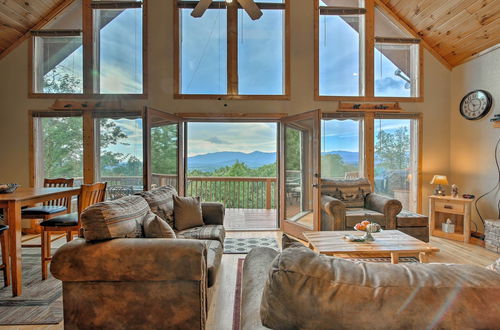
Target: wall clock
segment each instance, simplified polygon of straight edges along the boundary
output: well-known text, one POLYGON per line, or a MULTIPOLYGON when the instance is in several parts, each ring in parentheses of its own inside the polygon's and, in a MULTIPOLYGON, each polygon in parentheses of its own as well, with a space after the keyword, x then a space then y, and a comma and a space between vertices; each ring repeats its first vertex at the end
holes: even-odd
POLYGON ((467 94, 462 100, 460 104, 460 112, 463 117, 469 120, 477 120, 487 115, 490 110, 492 106, 492 97, 490 93, 484 90, 476 90, 467 94))

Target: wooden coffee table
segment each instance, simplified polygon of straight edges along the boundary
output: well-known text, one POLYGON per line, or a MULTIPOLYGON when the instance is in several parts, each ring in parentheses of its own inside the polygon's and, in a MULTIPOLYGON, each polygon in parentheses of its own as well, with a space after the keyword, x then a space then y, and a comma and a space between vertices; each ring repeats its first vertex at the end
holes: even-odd
POLYGON ((428 262, 428 254, 435 252, 439 252, 439 249, 397 230, 385 230, 381 232, 372 234, 376 241, 368 242, 351 242, 344 239, 344 236, 349 234, 362 236, 363 232, 351 231, 318 231, 304 232, 304 235, 308 241, 310 248, 319 253, 332 256, 339 256, 343 255, 351 257, 361 257, 359 258, 390 255, 392 264, 397 264, 400 255, 418 255, 420 262, 424 263, 428 262))

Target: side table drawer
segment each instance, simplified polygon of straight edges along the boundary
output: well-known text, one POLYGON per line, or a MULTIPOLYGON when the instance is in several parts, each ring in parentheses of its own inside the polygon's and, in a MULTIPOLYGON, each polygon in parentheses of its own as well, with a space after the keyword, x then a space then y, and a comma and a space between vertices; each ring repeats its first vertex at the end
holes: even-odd
POLYGON ((435 204, 435 210, 441 212, 459 213, 460 214, 464 212, 464 204, 451 201, 436 201, 435 204))

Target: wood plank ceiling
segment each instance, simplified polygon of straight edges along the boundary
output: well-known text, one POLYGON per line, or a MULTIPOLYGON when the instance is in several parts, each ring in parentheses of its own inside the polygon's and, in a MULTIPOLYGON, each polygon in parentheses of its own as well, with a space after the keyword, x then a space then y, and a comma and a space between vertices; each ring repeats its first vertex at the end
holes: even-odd
POLYGON ((0 53, 9 47, 22 37, 32 28, 46 17, 62 0, 0 0, 0 53))
POLYGON ((500 43, 500 0, 495 0, 382 0, 390 10, 408 25, 453 67, 466 61, 481 52, 500 43))
MULTIPOLYGON (((423 38, 429 46, 443 58, 452 67, 462 63, 488 48, 500 43, 500 0, 377 0, 383 3, 405 23, 423 38)), ((72 0, 0 0, 0 59, 7 55, 14 48, 29 36, 29 31, 40 26, 69 4, 72 0)))

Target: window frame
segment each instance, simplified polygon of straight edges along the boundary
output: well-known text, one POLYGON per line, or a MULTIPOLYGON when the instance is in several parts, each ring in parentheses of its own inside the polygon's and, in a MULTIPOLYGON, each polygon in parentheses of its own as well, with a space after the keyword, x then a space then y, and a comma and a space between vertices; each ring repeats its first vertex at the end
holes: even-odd
MULTIPOLYGON (((109 94, 95 93, 94 82, 99 79, 99 74, 94 73, 94 68, 96 60, 94 49, 94 19, 92 2, 99 3, 99 1, 87 0, 82 0, 82 29, 83 63, 83 75, 82 79, 83 87, 83 93, 68 94, 66 93, 42 93, 34 91, 34 82, 35 76, 34 71, 35 52, 34 48, 35 44, 35 39, 33 35, 30 37, 28 49, 28 98, 46 98, 75 99, 91 98, 98 99, 110 97, 128 99, 144 99, 148 97, 148 53, 147 49, 148 41, 148 24, 147 20, 148 4, 148 0, 134 1, 128 1, 131 3, 142 3, 142 63, 143 61, 142 70, 143 88, 141 94, 109 94)), ((124 8, 123 5, 129 3, 121 1, 107 1, 101 3, 100 7, 108 5, 110 9, 117 8, 124 8)), ((37 28, 42 31, 44 25, 37 28)), ((64 29, 58 29, 61 33, 64 29)), ((74 29, 67 29, 69 31, 74 31, 74 29)))
POLYGON ((173 0, 173 51, 174 73, 173 77, 174 93, 174 99, 225 100, 290 100, 290 73, 291 69, 290 62, 290 0, 284 0, 284 3, 257 3, 261 9, 265 9, 284 10, 284 34, 283 38, 284 46, 283 66, 284 74, 283 88, 284 93, 279 95, 243 95, 238 93, 238 9, 241 8, 238 4, 237 0, 233 0, 231 3, 223 2, 227 9, 227 94, 185 94, 181 93, 180 44, 180 22, 179 17, 181 8, 196 5, 196 1, 183 3, 182 1, 173 0))
POLYGON ((360 111, 355 113, 349 112, 322 112, 322 119, 349 118, 361 118, 363 135, 362 139, 363 143, 360 153, 363 153, 363 163, 364 177, 368 179, 374 189, 375 177, 375 121, 378 119, 408 119, 415 120, 417 126, 415 132, 418 135, 416 141, 418 154, 416 158, 417 186, 417 213, 422 213, 422 186, 423 182, 422 177, 423 145, 423 113, 394 113, 372 112, 364 112, 360 111))
POLYGON ((364 79, 364 96, 328 96, 319 94, 319 85, 320 81, 319 62, 320 8, 320 0, 314 0, 314 101, 344 101, 367 102, 424 102, 423 72, 424 64, 423 44, 419 41, 418 60, 416 66, 418 69, 418 96, 414 97, 379 97, 375 96, 375 80, 374 73, 376 36, 375 35, 375 7, 382 12, 400 28, 410 34, 416 39, 421 40, 420 36, 407 27, 396 17, 392 13, 388 12, 384 3, 380 0, 364 0, 365 19, 364 26, 364 49, 361 49, 360 59, 364 59, 364 63, 361 73, 364 79))

